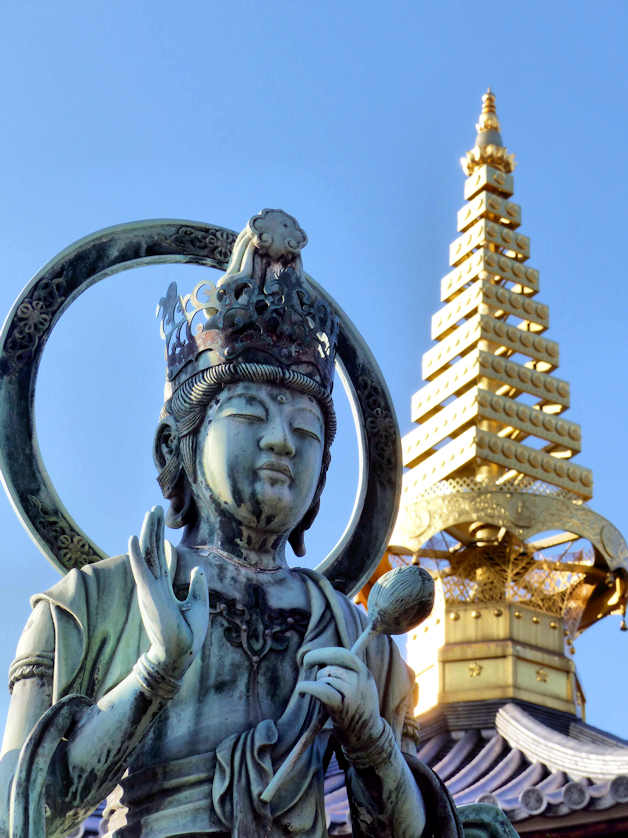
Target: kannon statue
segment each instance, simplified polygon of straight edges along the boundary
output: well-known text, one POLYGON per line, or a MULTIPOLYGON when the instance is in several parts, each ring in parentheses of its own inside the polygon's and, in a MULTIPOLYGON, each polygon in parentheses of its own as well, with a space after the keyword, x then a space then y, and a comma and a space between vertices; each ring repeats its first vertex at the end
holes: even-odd
POLYGON ((288 543, 298 557, 305 553, 304 535, 318 512, 336 426, 332 396, 338 317, 303 274, 300 252, 307 238, 295 220, 283 212, 266 210, 252 218, 236 240, 227 270, 215 286, 202 281, 189 296, 180 296, 174 283, 160 303, 167 364, 166 397, 154 441, 154 457, 167 512, 156 506, 146 516, 139 537, 130 538, 127 554, 75 566, 55 587, 33 598, 33 611, 21 637, 10 673, 11 702, 0 762, 0 836, 42 838, 69 834, 105 798, 100 834, 120 838, 197 838, 201 836, 327 836, 322 778, 334 752, 345 772, 354 836, 409 838, 463 835, 461 821, 443 785, 419 760, 403 726, 412 707, 413 677, 389 636, 373 636, 360 654, 350 650, 365 624, 365 615, 320 572, 290 567, 285 556, 288 543), (262 796, 277 770, 318 713, 326 722, 269 802, 262 796), (164 539, 164 524, 183 533, 176 548, 164 539))

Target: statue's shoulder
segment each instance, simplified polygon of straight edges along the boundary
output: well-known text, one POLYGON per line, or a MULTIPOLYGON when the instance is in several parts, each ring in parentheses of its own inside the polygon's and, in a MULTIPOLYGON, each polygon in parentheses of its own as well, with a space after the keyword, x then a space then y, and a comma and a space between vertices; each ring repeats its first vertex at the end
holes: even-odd
POLYGON ((118 595, 123 596, 135 587, 128 555, 122 554, 101 560, 70 571, 54 585, 43 593, 37 594, 31 600, 33 607, 39 600, 46 600, 52 604, 62 605, 71 602, 79 596, 97 597, 106 591, 114 596, 118 595))
POLYGON ((299 573, 304 580, 318 590, 326 602, 339 628, 341 637, 344 633, 344 645, 351 644, 357 637, 367 623, 367 617, 365 611, 354 603, 349 597, 333 586, 329 579, 316 571, 308 568, 292 568, 293 572, 299 573))
POLYGON ((347 595, 335 588, 333 588, 336 597, 343 609, 351 615, 357 626, 358 631, 362 632, 368 621, 367 613, 363 607, 355 603, 355 601, 347 595))
POLYGON ((128 556, 122 555, 108 558, 71 571, 52 588, 32 598, 32 607, 52 613, 54 628, 54 647, 64 651, 55 657, 55 700, 71 692, 92 695, 101 694, 127 673, 137 658, 136 650, 142 629, 135 592, 135 585, 128 556), (129 660, 120 657, 117 670, 112 665, 116 652, 125 642, 131 650, 129 660), (104 681, 101 676, 101 671, 107 674, 104 681))
POLYGON ((105 579, 121 579, 132 578, 132 573, 128 554, 120 554, 103 559, 83 566, 79 572, 88 575, 105 579))

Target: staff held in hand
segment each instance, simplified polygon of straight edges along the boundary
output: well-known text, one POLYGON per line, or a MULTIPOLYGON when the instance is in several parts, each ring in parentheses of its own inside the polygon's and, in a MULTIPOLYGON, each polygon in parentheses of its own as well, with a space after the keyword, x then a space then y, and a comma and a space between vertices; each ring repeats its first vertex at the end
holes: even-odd
MULTIPOLYGON (((355 680, 354 689, 364 693, 363 706, 367 712, 374 699, 377 703, 377 695, 368 676, 368 668, 356 657, 363 649, 371 634, 400 635, 417 627, 431 612, 434 600, 434 583, 429 573, 415 564, 394 569, 382 575, 374 584, 368 598, 368 623, 349 651, 341 648, 333 650, 319 649, 308 653, 304 659, 304 665, 324 665, 315 681, 304 682, 298 686, 300 692, 310 694, 320 699, 326 706, 335 722, 343 721, 343 694, 330 683, 334 678, 344 677, 355 680), (343 675, 339 674, 339 668, 343 668, 343 675)), ((270 802, 293 769, 300 757, 312 743, 325 723, 325 713, 321 707, 308 728, 297 742, 261 796, 262 801, 270 802)))

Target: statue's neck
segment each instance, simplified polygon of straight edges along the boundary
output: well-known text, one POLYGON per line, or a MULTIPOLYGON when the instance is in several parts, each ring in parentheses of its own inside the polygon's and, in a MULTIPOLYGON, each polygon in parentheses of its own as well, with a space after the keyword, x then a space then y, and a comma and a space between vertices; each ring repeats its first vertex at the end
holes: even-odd
POLYGON ((211 516, 200 516, 196 522, 185 529, 181 542, 182 546, 197 550, 214 550, 226 557, 232 557, 237 563, 244 564, 254 569, 271 570, 287 566, 285 551, 288 534, 281 534, 250 528, 228 516, 216 514, 211 516))

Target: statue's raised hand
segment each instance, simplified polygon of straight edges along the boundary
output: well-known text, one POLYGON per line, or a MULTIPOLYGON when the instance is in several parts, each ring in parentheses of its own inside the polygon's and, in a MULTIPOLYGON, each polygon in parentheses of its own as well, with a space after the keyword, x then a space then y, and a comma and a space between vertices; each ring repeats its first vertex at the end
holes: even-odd
POLYGON ((175 550, 170 544, 164 541, 164 521, 162 508, 156 505, 146 514, 139 539, 133 535, 129 541, 129 552, 130 562, 136 585, 139 606, 144 626, 150 642, 148 658, 174 678, 181 678, 197 655, 206 635, 209 615, 207 586, 204 573, 201 568, 195 567, 191 574, 188 595, 184 601, 178 600, 174 594, 168 564, 166 560, 166 550, 175 550))

